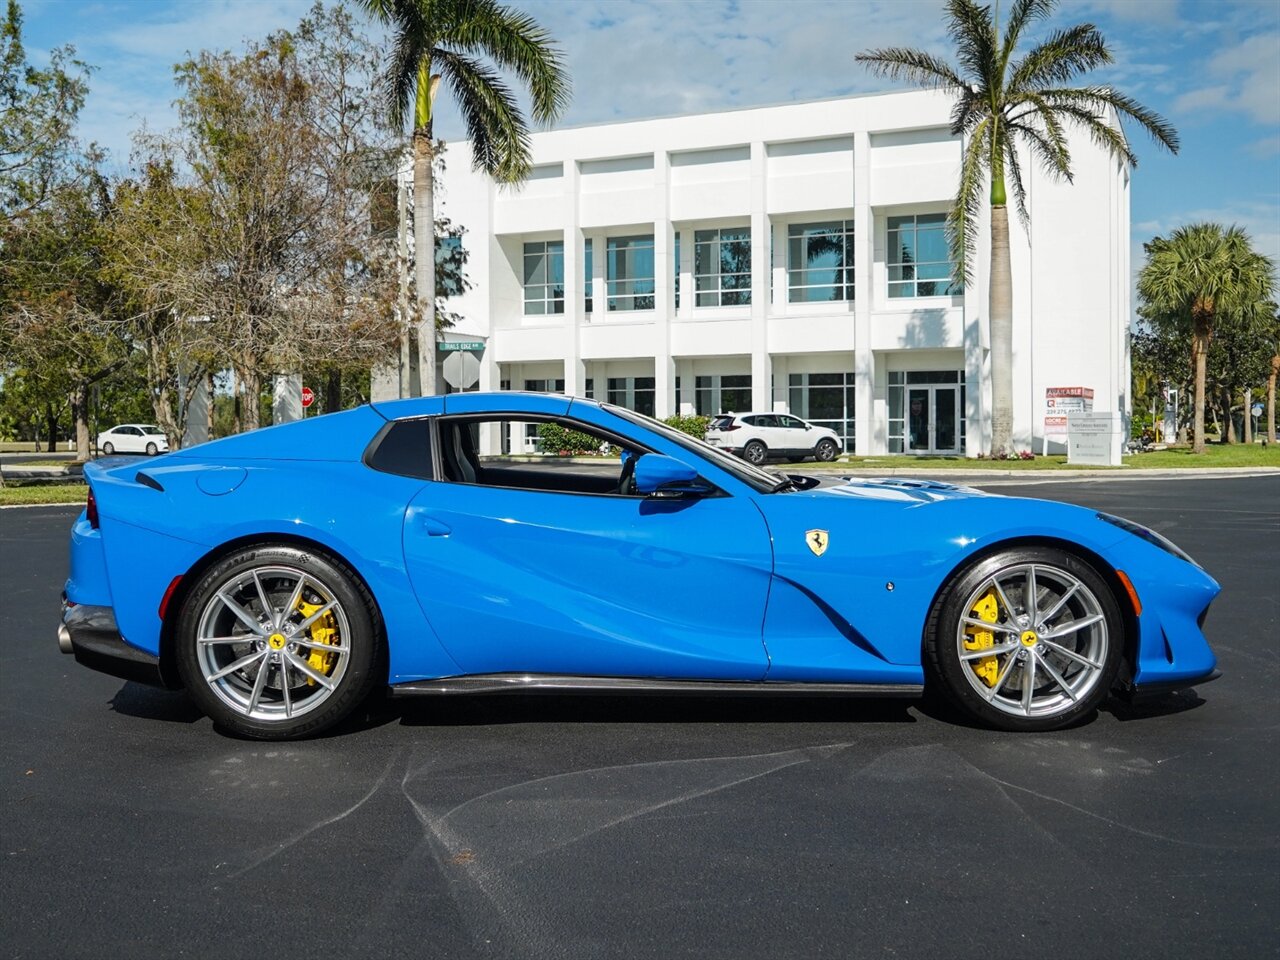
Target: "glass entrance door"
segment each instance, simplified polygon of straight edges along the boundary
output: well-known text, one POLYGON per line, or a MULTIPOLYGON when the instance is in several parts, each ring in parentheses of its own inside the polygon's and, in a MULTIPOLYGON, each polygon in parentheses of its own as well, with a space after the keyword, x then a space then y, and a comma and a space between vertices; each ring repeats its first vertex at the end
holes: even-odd
POLYGON ((955 386, 926 386, 907 388, 907 450, 914 453, 943 454, 955 454, 959 452, 959 388, 955 386))

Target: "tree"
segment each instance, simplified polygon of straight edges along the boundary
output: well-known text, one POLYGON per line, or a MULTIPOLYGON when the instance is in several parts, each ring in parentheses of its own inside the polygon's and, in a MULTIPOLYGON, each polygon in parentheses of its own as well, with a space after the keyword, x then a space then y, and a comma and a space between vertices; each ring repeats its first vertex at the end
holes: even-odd
POLYGON ((1217 326, 1225 316, 1240 324, 1256 321, 1267 308, 1274 291, 1274 263, 1254 250, 1246 231, 1236 226, 1226 228, 1216 223, 1199 223, 1176 229, 1168 238, 1157 236, 1144 245, 1148 260, 1139 274, 1137 289, 1146 314, 1159 325, 1176 330, 1189 341, 1194 381, 1194 404, 1193 453, 1203 453, 1206 373, 1209 348, 1217 326))
MULTIPOLYGON (((368 90, 378 67, 375 51, 341 7, 326 9, 318 3, 294 32, 281 32, 246 47, 244 54, 202 52, 176 68, 180 89, 178 130, 162 136, 143 133, 137 140, 154 198, 135 207, 140 218, 120 245, 119 272, 133 275, 150 310, 171 332, 175 323, 206 319, 219 347, 215 360, 234 368, 240 426, 252 428, 260 425, 262 388, 272 372, 304 370, 324 360, 339 363, 366 361, 383 354, 399 337, 393 309, 396 282, 393 244, 373 236, 372 207, 376 185, 393 175, 393 134, 384 124, 368 90)), ((172 365, 155 367, 156 385, 174 382, 172 365)))
POLYGON ((433 109, 438 85, 443 81, 456 98, 466 124, 475 166, 503 184, 523 181, 531 164, 527 124, 510 88, 484 58, 515 74, 528 90, 534 121, 552 123, 568 104, 569 84, 557 46, 533 18, 492 0, 359 0, 370 13, 393 30, 393 46, 383 78, 388 113, 394 125, 401 130, 412 109, 415 305, 421 389, 424 394, 435 394, 435 345, 436 341, 434 232, 433 109))
POLYGON ((88 67, 74 58, 74 49, 66 46, 52 51, 47 69, 40 69, 27 62, 21 34, 22 16, 16 0, 8 0, 5 18, 0 24, 0 228, 46 205, 56 184, 77 178, 83 158, 74 137, 74 125, 88 91, 88 67))
POLYGON ((1070 182, 1073 176, 1067 137, 1068 127, 1085 131, 1096 145, 1133 167, 1138 162, 1119 126, 1119 118, 1133 119, 1162 146, 1177 153, 1179 136, 1169 123, 1133 99, 1106 86, 1069 87, 1074 79, 1114 60, 1101 34, 1091 22, 1054 31, 1047 39, 1015 59, 1025 28, 1051 15, 1057 0, 1014 0, 1002 38, 989 6, 980 6, 973 0, 948 0, 948 30, 960 68, 928 53, 910 48, 874 49, 855 58, 881 75, 953 93, 952 134, 964 137, 960 182, 946 225, 959 280, 970 278, 969 254, 978 238, 982 185, 989 179, 991 260, 988 317, 991 349, 992 411, 992 454, 999 456, 1012 453, 1012 284, 1006 187, 1010 186, 1021 222, 1028 223, 1020 148, 1025 148, 1051 177, 1070 182), (1118 120, 1115 127, 1107 119, 1113 111, 1118 120))
POLYGON ((1280 313, 1275 304, 1271 304, 1271 316, 1267 326, 1266 336, 1271 348, 1272 355, 1270 359, 1267 381, 1267 401, 1266 406, 1267 428, 1267 441, 1273 444, 1277 442, 1276 423, 1276 398, 1277 380, 1280 375, 1280 313))
POLYGON ((86 461, 90 453, 88 406, 91 387, 121 368, 128 361, 128 344, 113 331, 112 316, 119 303, 112 287, 102 279, 101 269, 106 235, 104 225, 110 215, 112 198, 106 181, 96 175, 89 183, 71 183, 52 188, 42 207, 27 211, 21 220, 10 224, 4 236, 5 257, 0 263, 0 315, 11 355, 22 367, 27 381, 41 385, 46 394, 68 398, 79 458, 86 461))

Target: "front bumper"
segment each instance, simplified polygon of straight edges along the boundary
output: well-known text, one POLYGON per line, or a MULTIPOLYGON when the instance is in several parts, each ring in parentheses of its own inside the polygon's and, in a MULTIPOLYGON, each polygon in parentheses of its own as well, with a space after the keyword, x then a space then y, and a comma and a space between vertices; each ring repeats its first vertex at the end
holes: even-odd
POLYGON ((169 687, 162 670, 159 658, 129 645, 120 634, 113 609, 108 606, 71 603, 64 598, 62 618, 57 631, 59 648, 62 652, 74 655, 77 662, 92 669, 123 679, 161 687, 169 687))

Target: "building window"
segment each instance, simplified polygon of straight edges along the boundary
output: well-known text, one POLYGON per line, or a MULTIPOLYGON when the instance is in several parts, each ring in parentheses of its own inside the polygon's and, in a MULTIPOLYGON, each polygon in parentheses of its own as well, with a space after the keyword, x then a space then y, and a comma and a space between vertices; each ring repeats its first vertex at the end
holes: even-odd
POLYGON ((695 377, 695 394, 694 403, 697 416, 713 416, 724 413, 737 413, 749 411, 751 407, 751 375, 721 375, 699 376, 695 377))
POLYGON ((524 244, 523 262, 524 302, 524 315, 564 314, 564 250, 562 241, 539 241, 524 244))
POLYGON ((654 239, 652 235, 645 236, 617 237, 607 239, 607 277, 608 311, 653 310, 655 305, 654 239))
POLYGON ((680 234, 678 230, 674 232, 673 274, 674 272, 674 309, 678 310, 680 305, 680 234))
POLYGON ((695 231, 694 273, 696 297, 695 304, 700 307, 715 306, 746 305, 751 304, 751 250, 750 227, 739 227, 695 231))
POLYGON ((887 223, 888 297, 905 298, 957 295, 963 292, 961 282, 952 280, 956 265, 951 259, 945 231, 946 214, 939 213, 889 217, 887 223))
POLYGON ((853 452, 855 444, 855 376, 853 372, 837 373, 805 373, 789 375, 789 398, 790 412, 817 425, 831 429, 842 437, 845 452, 853 452))
POLYGON ((651 417, 655 416, 655 399, 656 393, 654 377, 626 377, 622 378, 607 378, 607 401, 612 404, 626 408, 651 417))
POLYGON ((593 239, 586 239, 584 247, 584 289, 585 293, 584 304, 584 313, 588 314, 592 313, 593 307, 593 239))
POLYGON ((853 220, 809 224, 791 224, 788 229, 788 300, 795 303, 845 301, 854 301, 854 269, 855 253, 853 220))

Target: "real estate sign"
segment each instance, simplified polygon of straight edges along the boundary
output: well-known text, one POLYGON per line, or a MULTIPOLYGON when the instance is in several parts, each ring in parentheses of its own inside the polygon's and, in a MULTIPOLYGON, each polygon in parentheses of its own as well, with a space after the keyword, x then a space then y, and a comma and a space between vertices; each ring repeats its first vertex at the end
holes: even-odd
POLYGON ((1120 436, 1123 426, 1122 418, 1118 414, 1106 412, 1102 413, 1075 411, 1068 414, 1068 465, 1100 465, 1119 466, 1121 453, 1120 436))
POLYGON ((1089 387, 1048 387, 1045 392, 1044 436, 1066 437, 1068 431, 1068 417, 1071 412, 1090 412, 1093 408, 1094 390, 1089 387))

